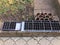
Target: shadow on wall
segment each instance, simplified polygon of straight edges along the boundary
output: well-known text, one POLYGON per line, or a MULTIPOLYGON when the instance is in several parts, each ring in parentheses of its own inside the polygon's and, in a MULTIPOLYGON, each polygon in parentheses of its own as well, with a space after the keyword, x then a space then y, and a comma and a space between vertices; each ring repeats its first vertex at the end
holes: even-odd
POLYGON ((59 22, 60 20, 60 5, 58 1, 59 0, 53 0, 51 1, 55 4, 52 4, 56 10, 56 12, 59 18, 59 22))

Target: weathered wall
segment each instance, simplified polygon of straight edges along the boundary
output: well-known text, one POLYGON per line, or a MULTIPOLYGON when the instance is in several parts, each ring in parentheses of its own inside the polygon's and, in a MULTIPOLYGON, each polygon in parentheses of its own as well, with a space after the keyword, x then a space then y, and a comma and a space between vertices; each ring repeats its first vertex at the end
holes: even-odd
POLYGON ((47 13, 51 13, 53 15, 53 19, 56 20, 58 20, 59 21, 58 15, 60 17, 58 13, 56 13, 60 11, 57 11, 60 10, 56 7, 58 7, 58 3, 57 5, 58 1, 56 0, 34 0, 34 15, 38 14, 36 13, 42 13, 40 12, 47 13), (56 10, 56 9, 57 9, 57 10, 56 10))
POLYGON ((34 13, 36 16, 36 13, 41 12, 45 12, 49 13, 50 12, 54 14, 55 14, 55 8, 53 8, 53 4, 52 0, 34 0, 34 13))

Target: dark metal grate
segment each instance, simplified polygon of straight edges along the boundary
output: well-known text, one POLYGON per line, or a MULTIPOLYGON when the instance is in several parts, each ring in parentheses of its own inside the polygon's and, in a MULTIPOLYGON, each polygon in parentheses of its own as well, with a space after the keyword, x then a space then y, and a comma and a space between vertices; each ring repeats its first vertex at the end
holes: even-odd
POLYGON ((8 30, 10 27, 10 22, 4 22, 3 29, 4 30, 8 30))
POLYGON ((60 30, 60 25, 58 21, 52 21, 51 26, 52 26, 52 30, 60 30))
POLYGON ((25 28, 23 29, 28 30, 60 30, 60 25, 59 21, 50 21, 46 20, 43 20, 39 21, 25 21, 25 28))
POLYGON ((11 30, 15 30, 16 22, 4 22, 3 29, 4 30, 9 30, 7 31, 11 30))
POLYGON ((11 30, 15 29, 16 23, 17 22, 11 22, 10 25, 10 29, 13 29, 11 30))
POLYGON ((60 24, 59 21, 48 21, 48 20, 41 20, 41 21, 25 21, 24 24, 23 23, 16 23, 16 22, 4 22, 4 25, 3 25, 3 30, 13 31, 13 30, 21 30, 21 31, 59 31, 60 30, 60 24), (23 26, 23 25, 25 25, 23 26), (22 25, 23 24, 23 25, 22 25))

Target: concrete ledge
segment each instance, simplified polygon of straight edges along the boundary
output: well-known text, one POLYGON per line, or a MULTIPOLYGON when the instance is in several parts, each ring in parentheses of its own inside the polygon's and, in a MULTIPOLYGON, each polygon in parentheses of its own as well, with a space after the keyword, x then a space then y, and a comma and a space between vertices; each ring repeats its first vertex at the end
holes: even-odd
POLYGON ((27 32, 15 31, 1 31, 0 33, 0 37, 34 37, 35 36, 36 37, 41 36, 46 37, 50 37, 55 36, 53 37, 60 36, 60 33, 58 32, 27 32))

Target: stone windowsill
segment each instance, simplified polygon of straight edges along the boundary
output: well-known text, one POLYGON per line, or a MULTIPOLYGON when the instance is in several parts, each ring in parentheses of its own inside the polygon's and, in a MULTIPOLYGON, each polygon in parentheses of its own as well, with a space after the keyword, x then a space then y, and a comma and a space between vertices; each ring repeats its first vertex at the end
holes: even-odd
POLYGON ((3 22, 0 22, 0 37, 17 37, 22 36, 20 37, 25 37, 28 36, 26 37, 32 36, 30 37, 37 36, 60 36, 60 32, 29 32, 17 31, 2 31, 1 29, 3 25, 3 22))
POLYGON ((46 36, 44 37, 49 36, 51 36, 49 37, 54 36, 60 36, 60 33, 58 32, 27 32, 15 31, 0 31, 0 37, 20 37, 18 36, 23 37, 28 37, 32 36, 30 37, 37 36, 46 36))

